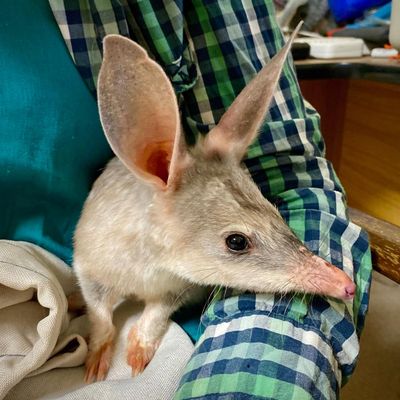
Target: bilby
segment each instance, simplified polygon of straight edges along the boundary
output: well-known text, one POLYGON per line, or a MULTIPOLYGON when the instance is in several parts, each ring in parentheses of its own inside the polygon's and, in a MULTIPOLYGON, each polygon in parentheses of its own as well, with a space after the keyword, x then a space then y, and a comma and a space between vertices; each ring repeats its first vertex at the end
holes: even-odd
POLYGON ((98 91, 100 115, 105 134, 116 156, 96 181, 85 204, 74 238, 74 266, 82 291, 91 325, 89 351, 86 363, 86 382, 106 378, 112 357, 115 329, 112 322, 113 307, 120 298, 135 297, 145 302, 144 312, 128 334, 127 361, 134 375, 140 373, 151 360, 167 328, 170 315, 183 304, 202 300, 208 286, 219 285, 258 292, 287 292, 294 291, 316 293, 351 300, 355 292, 355 284, 343 271, 310 252, 290 230, 275 207, 264 198, 240 163, 248 147, 256 137, 270 103, 295 33, 285 46, 242 91, 214 128, 193 147, 186 146, 181 127, 177 100, 170 82, 160 66, 150 59, 144 49, 127 38, 115 35, 107 36, 104 41, 104 58, 99 77, 98 91))

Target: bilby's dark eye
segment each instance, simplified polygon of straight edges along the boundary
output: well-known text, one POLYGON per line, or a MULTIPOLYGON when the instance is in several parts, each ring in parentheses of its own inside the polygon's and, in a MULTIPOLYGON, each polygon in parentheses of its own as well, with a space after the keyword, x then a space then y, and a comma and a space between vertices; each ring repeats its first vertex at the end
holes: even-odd
POLYGON ((250 242, 248 238, 244 235, 239 233, 233 233, 235 234, 230 234, 226 239, 226 244, 228 248, 231 252, 240 253, 248 252, 247 251, 250 247, 250 242))

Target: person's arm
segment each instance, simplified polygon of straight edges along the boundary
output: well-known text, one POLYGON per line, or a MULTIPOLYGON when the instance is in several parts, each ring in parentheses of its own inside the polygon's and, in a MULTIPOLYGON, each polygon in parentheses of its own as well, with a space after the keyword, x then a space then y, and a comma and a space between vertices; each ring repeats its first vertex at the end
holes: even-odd
MULTIPOLYGON (((214 301, 203 317, 206 329, 196 346, 196 351, 186 369, 175 399, 220 398, 325 399, 336 398, 341 384, 353 371, 359 351, 358 334, 361 330, 367 309, 371 264, 367 237, 358 227, 348 221, 344 193, 330 163, 324 157, 324 145, 319 126, 319 114, 302 98, 291 59, 285 68, 264 126, 257 141, 250 147, 245 163, 264 196, 277 205, 281 213, 293 230, 313 252, 345 270, 357 283, 357 293, 353 304, 316 296, 282 296, 244 294, 214 301)), ((282 35, 274 17, 272 1, 245 1, 235 2, 213 1, 195 1, 185 12, 188 32, 197 56, 199 78, 192 90, 184 93, 186 129, 205 132, 214 125, 244 86, 277 51, 283 44, 282 35)))

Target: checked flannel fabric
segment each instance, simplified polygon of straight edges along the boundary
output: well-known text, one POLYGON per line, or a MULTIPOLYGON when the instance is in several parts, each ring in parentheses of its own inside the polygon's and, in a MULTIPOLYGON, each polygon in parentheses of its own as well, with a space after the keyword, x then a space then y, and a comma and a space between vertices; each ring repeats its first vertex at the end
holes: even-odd
MULTIPOLYGON (((310 249, 354 277, 357 287, 355 301, 347 303, 319 296, 242 294, 220 289, 202 317, 205 329, 188 364, 175 399, 337 399, 340 386, 351 374, 355 366, 359 350, 358 338, 366 316, 371 275, 371 263, 368 240, 364 232, 348 220, 344 191, 330 163, 324 157, 324 145, 319 126, 319 115, 301 96, 292 60, 286 64, 272 103, 259 137, 250 148, 244 162, 263 195, 275 204, 292 229, 310 249)), ((188 142, 193 143, 198 135, 208 133, 236 96, 283 44, 283 38, 275 19, 272 0, 199 1, 165 0, 48 0, 72 57, 83 78, 94 93, 102 56, 102 40, 105 34, 118 33, 132 38, 144 46, 168 74, 179 97, 184 127, 188 142)))

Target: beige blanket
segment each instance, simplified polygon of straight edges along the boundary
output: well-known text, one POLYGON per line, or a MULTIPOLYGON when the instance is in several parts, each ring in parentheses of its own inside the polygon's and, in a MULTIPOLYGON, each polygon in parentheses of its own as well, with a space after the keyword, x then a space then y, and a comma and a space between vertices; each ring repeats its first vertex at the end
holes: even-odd
POLYGON ((0 241, 0 400, 66 399, 129 399, 171 399, 177 386, 184 367, 193 350, 193 346, 187 336, 179 326, 172 322, 156 355, 142 375, 131 379, 129 368, 125 362, 125 349, 126 339, 130 326, 140 313, 140 307, 128 302, 121 303, 114 312, 114 320, 118 330, 118 335, 115 354, 107 381, 86 385, 83 381, 84 370, 82 365, 87 351, 86 337, 88 324, 85 316, 76 317, 68 313, 66 296, 76 289, 71 269, 59 259, 35 245, 22 242, 0 241))

